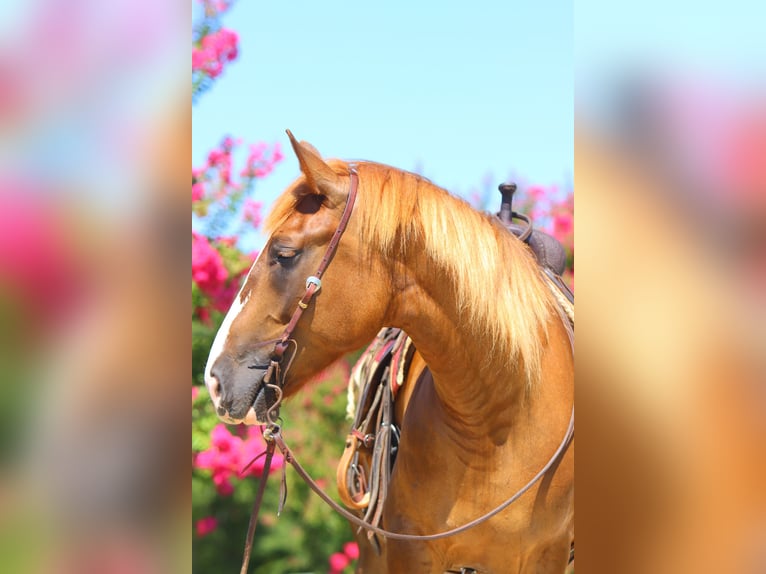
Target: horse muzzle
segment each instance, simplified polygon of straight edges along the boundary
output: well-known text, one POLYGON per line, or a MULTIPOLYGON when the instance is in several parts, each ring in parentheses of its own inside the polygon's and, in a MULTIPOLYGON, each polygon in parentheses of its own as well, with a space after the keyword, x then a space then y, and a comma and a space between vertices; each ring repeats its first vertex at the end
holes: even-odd
POLYGON ((227 424, 236 424, 243 423, 249 425, 266 424, 268 411, 278 400, 278 392, 265 384, 263 380, 266 373, 266 368, 259 365, 247 366, 241 366, 231 359, 222 356, 217 359, 205 381, 218 417, 227 424))

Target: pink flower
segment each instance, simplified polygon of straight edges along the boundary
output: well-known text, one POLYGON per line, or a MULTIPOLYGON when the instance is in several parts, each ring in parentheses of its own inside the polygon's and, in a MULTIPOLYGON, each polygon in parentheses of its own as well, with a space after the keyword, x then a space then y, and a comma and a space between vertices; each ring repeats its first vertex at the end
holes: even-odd
POLYGON ((220 253, 211 245, 206 237, 195 232, 192 232, 192 278, 203 292, 210 296, 218 295, 225 286, 228 273, 224 266, 220 253))
POLYGON ((543 187, 535 185, 536 186, 531 186, 526 189, 526 193, 529 198, 536 202, 542 199, 545 195, 545 191, 543 187))
POLYGON ((278 141, 274 146, 272 154, 272 163, 275 164, 282 160, 284 156, 281 150, 281 146, 278 141))
MULTIPOLYGON (((231 174, 232 159, 231 155, 233 143, 231 138, 227 137, 222 143, 222 149, 215 149, 210 151, 208 155, 208 169, 216 169, 220 177, 224 183, 229 184, 231 181, 230 173, 231 174)), ((226 194, 223 186, 224 193, 216 194, 219 198, 226 194)))
MULTIPOLYGON (((224 266, 223 259, 218 251, 205 236, 193 232, 192 255, 192 278, 199 287, 201 291, 211 299, 213 308, 225 312, 230 306, 238 291, 241 275, 229 278, 228 272, 224 266)), ((197 311, 201 320, 205 321, 207 317, 205 317, 201 309, 197 311)))
POLYGON ((252 223, 253 227, 258 227, 262 220, 261 211, 262 203, 249 198, 245 200, 243 207, 243 220, 252 223))
POLYGON ((221 496, 229 496, 233 494, 234 489, 229 479, 230 475, 222 472, 218 472, 213 474, 213 481, 217 491, 221 496))
POLYGON ((208 157, 208 163, 210 167, 216 167, 226 161, 228 154, 228 152, 215 149, 209 152, 208 157))
POLYGON ((213 307, 222 312, 227 311, 231 306, 239 290, 240 276, 232 279, 228 285, 222 287, 215 295, 213 299, 213 307))
MULTIPOLYGON (((0 186, 0 262, 0 289, 4 312, 12 308, 5 306, 11 303, 20 307, 25 327, 33 327, 31 323, 39 321, 39 326, 50 326, 56 319, 65 317, 81 293, 82 281, 77 252, 72 249, 74 243, 68 240, 66 218, 57 212, 55 201, 50 201, 45 193, 38 193, 30 187, 10 181, 1 181, 0 186)), ((14 317, 13 312, 2 319, 14 317)))
POLYGON ((222 180, 226 185, 231 184, 231 163, 230 158, 227 157, 227 161, 219 166, 219 174, 222 180))
POLYGON ((215 469, 217 462, 217 452, 213 449, 207 449, 209 450, 202 451, 197 454, 194 461, 194 466, 201 469, 215 469))
POLYGON ((246 166, 241 172, 241 176, 246 177, 264 177, 273 171, 275 165, 284 158, 279 143, 274 144, 270 157, 266 155, 267 144, 263 142, 250 145, 250 153, 247 159, 246 166))
POLYGON ((196 401, 199 395, 199 387, 195 386, 192 386, 192 402, 196 401))
POLYGON ((223 28, 206 36, 202 39, 201 44, 202 48, 209 51, 212 56, 221 63, 224 61, 233 61, 238 56, 238 36, 236 32, 223 28))
POLYGON ((199 71, 203 69, 210 58, 209 50, 193 48, 192 53, 192 71, 199 71))
POLYGON ((344 553, 336 552, 329 557, 329 561, 330 569, 331 574, 338 574, 350 564, 350 560, 348 556, 344 553))
POLYGON ((232 61, 238 57, 238 35, 234 31, 222 28, 203 37, 198 48, 194 48, 192 52, 192 71, 203 73, 212 78, 217 77, 223 71, 224 63, 232 61))
POLYGON ((209 516, 197 521, 196 526, 196 531, 198 536, 201 537, 205 536, 211 533, 216 530, 217 526, 217 521, 215 517, 209 516))
MULTIPOLYGON (((213 482, 220 496, 228 496, 232 494, 234 489, 232 479, 242 479, 248 476, 260 476, 263 472, 265 460, 263 456, 253 463, 243 472, 246 466, 265 450, 266 446, 258 427, 248 427, 244 438, 231 433, 224 424, 220 423, 211 431, 211 447, 198 453, 194 460, 194 466, 199 469, 211 471, 213 482)), ((283 467, 284 461, 282 455, 274 454, 271 465, 271 471, 283 467)))
POLYGON ((206 307, 199 307, 196 309, 196 313, 199 319, 203 324, 211 326, 212 325, 211 320, 210 310, 206 307))
POLYGON ((218 423, 211 433, 211 448, 198 453, 194 461, 194 466, 200 469, 211 470, 213 482, 220 495, 227 496, 233 494, 233 486, 229 480, 232 475, 236 473, 239 463, 239 456, 238 451, 242 440, 238 437, 231 435, 224 424, 218 423))
MULTIPOLYGON (((248 475, 257 476, 261 476, 264 469, 265 457, 260 458, 251 464, 243 474, 242 469, 266 449, 266 444, 258 427, 251 426, 247 428, 247 434, 242 445, 240 453, 242 462, 239 474, 241 478, 248 475)), ((284 463, 284 458, 280 455, 275 455, 272 459, 269 471, 273 471, 282 467, 284 463)))
POLYGON ((259 161, 262 157, 267 148, 267 144, 264 142, 258 142, 258 143, 250 145, 250 153, 248 157, 248 163, 253 163, 259 161))
POLYGON ((573 228, 573 217, 567 213, 556 214, 554 218, 554 236, 560 240, 572 232, 573 228))
POLYGON ((204 186, 201 182, 197 182, 192 185, 192 201, 194 202, 203 199, 204 195, 204 186))
POLYGON ((220 14, 227 10, 230 6, 230 0, 202 0, 202 4, 205 6, 206 12, 211 15, 220 14))
POLYGON ((359 555, 359 548, 357 542, 347 542, 343 547, 344 554, 345 554, 352 560, 358 559, 359 555))
POLYGON ((225 452, 233 450, 237 446, 237 442, 241 442, 241 439, 231 434, 224 424, 218 423, 211 433, 211 444, 221 452, 225 452))
POLYGON ((235 236, 219 236, 216 241, 220 244, 232 247, 236 245, 238 238, 235 236))
POLYGON ((221 62, 226 61, 232 61, 238 56, 238 37, 237 33, 229 29, 221 28, 221 29, 206 36, 201 40, 202 47, 211 50, 215 55, 216 59, 221 62))

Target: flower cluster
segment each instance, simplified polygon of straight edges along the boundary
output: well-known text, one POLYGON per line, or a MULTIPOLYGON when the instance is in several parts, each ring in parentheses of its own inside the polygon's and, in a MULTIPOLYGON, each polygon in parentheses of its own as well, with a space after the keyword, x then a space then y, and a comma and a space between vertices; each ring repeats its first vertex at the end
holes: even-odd
POLYGON ((210 243, 206 237, 195 232, 192 232, 192 278, 204 293, 211 296, 217 295, 225 283, 228 273, 225 268, 220 254, 210 243))
MULTIPOLYGON (((212 471, 212 479, 219 494, 223 496, 230 496, 233 492, 232 478, 242 479, 248 476, 260 476, 264 469, 264 456, 252 461, 266 450, 266 444, 261 435, 259 427, 252 426, 245 429, 244 437, 231 434, 224 424, 218 423, 211 433, 211 446, 206 450, 199 452, 194 459, 194 466, 199 469, 212 471)), ((271 464, 271 470, 277 470, 283 466, 284 460, 280 454, 274 454, 271 464)))
POLYGON ((216 518, 212 516, 208 516, 201 519, 196 522, 196 531, 198 536, 201 537, 205 536, 216 530, 218 523, 216 518))
POLYGON ((567 264, 563 277, 568 283, 571 289, 574 289, 574 196, 571 192, 562 200, 552 202, 549 213, 550 213, 551 223, 546 230, 557 239, 565 247, 567 254, 567 264))
POLYGON ((573 247, 574 215, 574 204, 573 195, 569 194, 563 201, 553 204, 551 210, 551 214, 553 221, 551 233, 563 244, 568 247, 573 247))
POLYGON ((255 259, 257 253, 244 253, 236 246, 239 239, 256 230, 262 222, 262 203, 252 197, 256 180, 267 176, 283 158, 279 144, 256 143, 250 146, 245 166, 239 173, 239 178, 234 171, 235 155, 242 141, 226 135, 219 146, 210 151, 203 166, 192 169, 192 210, 197 219, 193 219, 192 252, 192 279, 198 290, 194 305, 195 315, 208 324, 211 310, 226 311, 235 297, 241 279, 255 259))
POLYGON ((261 142, 250 146, 250 152, 247 159, 246 166, 239 175, 242 177, 248 177, 255 178, 264 177, 271 173, 277 163, 283 159, 281 148, 278 142, 273 145, 270 153, 268 153, 268 144, 261 142))
POLYGON ((223 71, 225 64, 236 59, 238 54, 238 36, 236 32, 225 28, 221 28, 204 36, 201 40, 198 47, 194 47, 192 51, 192 73, 199 72, 213 79, 218 77, 223 71))
POLYGON ((234 0, 200 0, 202 9, 195 18, 193 26, 192 57, 192 93, 194 102, 203 93, 208 90, 221 75, 225 66, 235 60, 239 53, 239 39, 237 33, 221 26, 221 18, 225 12, 229 10, 234 0))
POLYGON ((239 179, 233 178, 232 173, 235 153, 242 141, 226 135, 218 148, 209 151, 205 164, 200 167, 192 169, 192 202, 198 215, 206 215, 208 209, 216 203, 230 211, 236 210, 236 203, 254 187, 255 180, 268 176, 283 158, 279 142, 271 146, 264 142, 252 144, 243 169, 239 170, 239 179))
POLYGON ((241 273, 231 276, 225 266, 224 261, 220 253, 210 242, 207 237, 192 231, 192 278, 200 290, 210 301, 214 309, 224 312, 229 308, 238 290, 241 273))
POLYGON ((246 199, 243 205, 243 220, 252 224, 254 228, 259 227, 262 220, 261 210, 262 206, 261 202, 251 199, 246 199))
POLYGON ((359 557, 359 550, 357 542, 349 542, 343 545, 343 552, 337 552, 332 554, 329 558, 329 574, 340 574, 359 557))
POLYGON ((205 14, 209 16, 215 16, 220 14, 224 12, 230 8, 231 4, 231 0, 200 0, 204 7, 205 14))
POLYGON ((14 318, 17 311, 26 323, 48 328, 57 319, 67 316, 81 295, 84 285, 74 244, 69 241, 62 219, 56 212, 56 205, 32 188, 4 181, 0 186, 4 192, 0 197, 0 305, 7 314, 2 317, 6 323, 14 318))
POLYGON ((514 211, 525 214, 530 217, 535 227, 552 235, 563 245, 567 254, 567 260, 566 269, 563 277, 574 289, 574 195, 571 190, 563 194, 556 186, 545 187, 538 185, 528 185, 520 191, 518 199, 514 198, 514 211))
MULTIPOLYGON (((192 484, 194 495, 192 532, 196 563, 204 570, 218 571, 239 558, 210 548, 222 537, 240 536, 247 526, 241 512, 233 510, 241 493, 231 494, 240 487, 247 491, 249 485, 239 482, 250 476, 263 474, 264 458, 255 459, 266 447, 257 427, 228 427, 218 423, 215 411, 203 385, 205 364, 216 330, 240 283, 240 279, 252 265, 257 253, 247 253, 262 220, 263 199, 254 193, 256 184, 271 173, 283 158, 279 144, 255 143, 249 146, 231 137, 226 137, 192 168, 192 322, 192 484)), ((220 80, 232 63, 241 57, 241 47, 237 34, 223 26, 223 17, 234 0, 198 0, 193 6, 192 45, 192 103, 220 80)), ((318 436, 338 436, 346 426, 338 403, 333 410, 321 403, 303 419, 298 429, 316 436, 308 463, 312 473, 322 476, 332 474, 326 463, 336 452, 318 436), (320 412, 328 411, 330 416, 320 416, 320 412)), ((338 523, 327 529, 333 532, 326 555, 306 554, 295 543, 289 553, 301 563, 290 571, 327 571, 327 555, 344 543, 338 523)), ((314 518, 304 516, 301 509, 309 493, 291 493, 295 508, 286 507, 281 521, 308 522, 322 525, 341 520, 328 509, 321 509, 314 518)), ((358 555, 356 544, 349 544, 339 553, 346 565, 358 555)), ((270 563, 274 557, 274 550, 254 549, 254 559, 270 563)), ((284 467, 283 457, 275 455, 271 464, 274 471, 284 467)), ((264 537, 273 535, 265 528, 264 537)))

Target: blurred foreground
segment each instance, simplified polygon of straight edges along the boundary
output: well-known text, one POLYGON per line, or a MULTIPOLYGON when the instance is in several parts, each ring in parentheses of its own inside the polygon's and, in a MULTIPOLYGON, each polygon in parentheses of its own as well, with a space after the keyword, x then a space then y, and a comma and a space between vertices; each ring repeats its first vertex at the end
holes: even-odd
MULTIPOLYGON (((753 573, 766 571, 766 275, 766 103, 762 73, 741 74, 742 70, 763 71, 751 52, 727 64, 709 54, 735 40, 724 35, 694 51, 690 37, 721 31, 737 8, 727 8, 717 24, 706 23, 700 6, 685 6, 695 16, 688 35, 668 39, 666 25, 644 26, 647 21, 667 22, 656 13, 640 11, 631 18, 629 34, 609 46, 602 61, 583 63, 577 107, 576 157, 578 277, 577 442, 577 565, 581 572, 753 573)), ((747 44, 746 26, 729 29, 747 44)), ((582 39, 591 28, 586 23, 577 33, 582 39)))
POLYGON ((0 305, 2 312, 0 390, 0 567, 3 572, 108 573, 162 573, 190 571, 190 491, 188 475, 189 287, 188 169, 192 149, 188 56, 190 12, 188 2, 109 2, 52 0, 2 7, 0 122, 0 305))

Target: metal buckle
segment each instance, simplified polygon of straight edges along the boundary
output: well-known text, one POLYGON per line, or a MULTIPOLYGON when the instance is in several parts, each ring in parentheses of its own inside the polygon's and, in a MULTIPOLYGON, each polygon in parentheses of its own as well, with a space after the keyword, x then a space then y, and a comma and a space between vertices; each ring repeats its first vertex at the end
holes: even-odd
POLYGON ((311 284, 312 284, 316 285, 316 289, 315 293, 319 291, 321 288, 322 281, 317 277, 315 276, 309 276, 306 280, 306 288, 308 289, 311 284))

